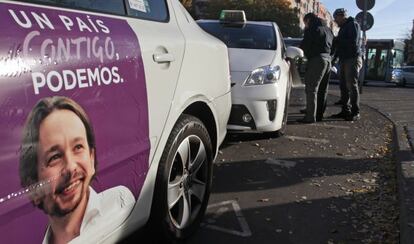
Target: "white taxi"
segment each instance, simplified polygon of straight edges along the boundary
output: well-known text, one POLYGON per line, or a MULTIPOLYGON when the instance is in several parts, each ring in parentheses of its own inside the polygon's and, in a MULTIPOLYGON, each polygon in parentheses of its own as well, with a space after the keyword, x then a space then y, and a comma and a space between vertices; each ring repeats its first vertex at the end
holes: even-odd
POLYGON ((281 134, 285 133, 287 121, 287 109, 289 102, 289 96, 292 83, 291 64, 289 60, 299 56, 303 57, 303 51, 295 47, 285 47, 282 35, 276 23, 268 22, 246 21, 245 11, 225 10, 221 13, 220 20, 198 20, 197 22, 202 29, 221 40, 227 45, 229 52, 230 66, 232 85, 232 109, 227 128, 230 130, 241 131, 274 132, 281 134))
POLYGON ((171 243, 185 238, 197 229, 206 209, 212 182, 212 165, 221 143, 224 139, 231 107, 230 76, 227 47, 215 38, 205 34, 187 12, 178 0, 81 0, 61 1, 57 0, 9 1, 0 0, 0 234, 2 243, 115 243, 147 224, 161 243, 171 243))

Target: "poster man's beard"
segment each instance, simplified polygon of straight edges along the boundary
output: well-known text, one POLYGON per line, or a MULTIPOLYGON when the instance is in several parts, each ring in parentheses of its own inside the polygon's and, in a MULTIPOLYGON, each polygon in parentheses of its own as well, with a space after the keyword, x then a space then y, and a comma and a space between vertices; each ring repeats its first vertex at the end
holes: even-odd
POLYGON ((47 207, 44 202, 48 196, 61 194, 64 190, 66 188, 70 185, 70 181, 75 178, 79 178, 83 180, 86 178, 85 174, 76 172, 74 173, 69 172, 64 174, 59 177, 59 182, 57 183, 56 190, 53 192, 48 193, 43 196, 43 199, 38 206, 41 209, 48 215, 56 217, 63 217, 72 212, 77 208, 80 203, 82 199, 83 192, 84 190, 82 186, 81 185, 81 190, 80 197, 71 208, 67 209, 64 209, 60 208, 58 203, 54 201, 53 201, 53 197, 51 197, 53 202, 52 205, 51 207, 47 207))

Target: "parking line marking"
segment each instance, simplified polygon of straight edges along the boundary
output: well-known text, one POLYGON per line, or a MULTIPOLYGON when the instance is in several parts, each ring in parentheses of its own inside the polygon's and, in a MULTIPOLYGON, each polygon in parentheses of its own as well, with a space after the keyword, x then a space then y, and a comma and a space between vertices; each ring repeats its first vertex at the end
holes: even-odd
POLYGON ((230 210, 229 209, 228 207, 220 207, 213 215, 211 218, 211 219, 215 219, 219 217, 230 210))
MULTIPOLYGON (((242 237, 249 237, 253 234, 252 233, 246 220, 242 213, 241 209, 239 205, 236 200, 227 200, 229 201, 225 201, 213 204, 208 206, 207 209, 227 205, 231 205, 234 211, 242 231, 239 231, 222 227, 210 224, 202 224, 203 227, 222 232, 242 237)), ((213 217, 216 218, 225 213, 227 211, 222 211, 226 209, 226 208, 221 207, 214 213, 213 217)))
POLYGON ((288 169, 292 168, 296 166, 296 162, 292 161, 284 160, 280 160, 271 158, 267 158, 269 159, 266 159, 265 163, 268 164, 282 167, 283 168, 288 168, 288 169))
POLYGON ((322 127, 334 128, 341 129, 349 129, 352 128, 348 126, 332 125, 324 123, 320 124, 316 123, 312 124, 310 124, 311 126, 322 127))
POLYGON ((294 140, 298 140, 312 142, 317 142, 326 144, 329 143, 329 140, 323 139, 311 138, 295 136, 285 136, 285 138, 294 140))

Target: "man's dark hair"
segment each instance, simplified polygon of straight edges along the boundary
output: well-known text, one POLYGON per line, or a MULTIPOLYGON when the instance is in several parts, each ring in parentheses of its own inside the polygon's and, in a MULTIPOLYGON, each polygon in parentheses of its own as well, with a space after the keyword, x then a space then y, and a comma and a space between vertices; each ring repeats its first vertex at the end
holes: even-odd
POLYGON ((335 10, 333 14, 334 19, 336 16, 346 16, 346 12, 347 12, 345 8, 339 8, 335 10))
POLYGON ((308 21, 309 28, 312 29, 317 27, 323 25, 323 20, 316 15, 317 14, 312 13, 308 13, 303 17, 304 22, 308 21))
POLYGON ((308 19, 311 23, 312 22, 319 17, 313 13, 308 13, 303 17, 303 21, 308 21, 308 19))
POLYGON ((57 110, 69 110, 76 114, 80 119, 85 127, 87 140, 90 150, 94 149, 94 154, 95 158, 94 163, 96 168, 97 163, 96 156, 96 150, 95 137, 91 123, 86 113, 81 106, 71 99, 66 97, 55 96, 41 99, 33 108, 28 117, 24 127, 20 155, 19 174, 22 187, 27 187, 38 182, 38 176, 37 169, 38 159, 37 155, 39 138, 39 133, 40 125, 44 119, 54 111, 57 110))

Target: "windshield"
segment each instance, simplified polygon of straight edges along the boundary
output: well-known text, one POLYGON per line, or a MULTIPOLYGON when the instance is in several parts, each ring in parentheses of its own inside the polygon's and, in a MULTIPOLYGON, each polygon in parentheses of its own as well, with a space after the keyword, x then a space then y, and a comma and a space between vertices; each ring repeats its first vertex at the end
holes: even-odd
POLYGON ((221 40, 226 44, 228 48, 234 48, 257 49, 272 50, 276 50, 276 38, 273 26, 268 26, 253 24, 247 24, 243 27, 239 26, 239 27, 230 26, 221 24, 217 22, 211 23, 198 23, 205 31, 221 40))
POLYGON ((393 57, 393 61, 392 66, 395 68, 399 68, 403 65, 404 61, 404 55, 403 50, 393 50, 394 54, 393 57))

